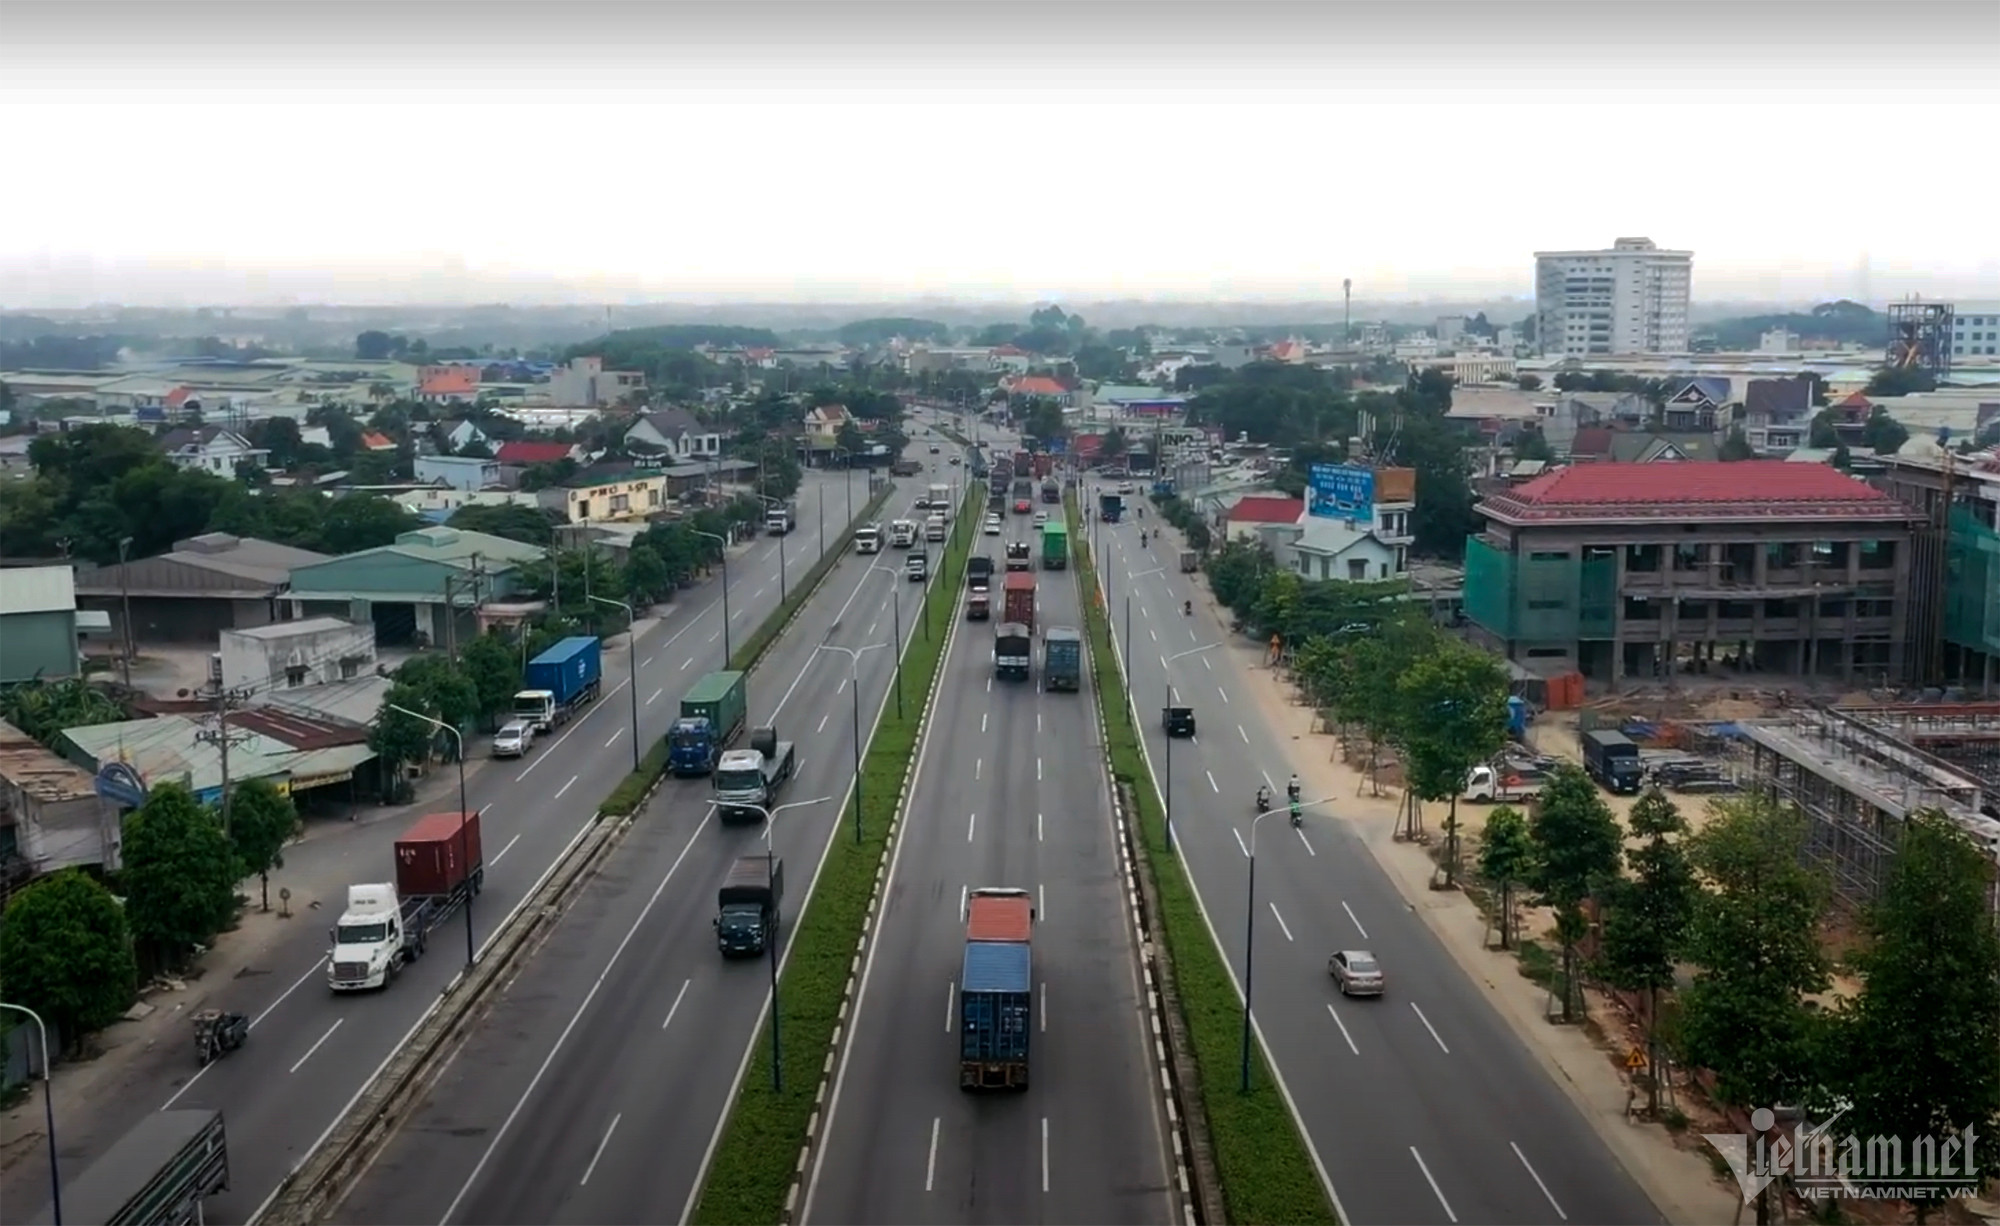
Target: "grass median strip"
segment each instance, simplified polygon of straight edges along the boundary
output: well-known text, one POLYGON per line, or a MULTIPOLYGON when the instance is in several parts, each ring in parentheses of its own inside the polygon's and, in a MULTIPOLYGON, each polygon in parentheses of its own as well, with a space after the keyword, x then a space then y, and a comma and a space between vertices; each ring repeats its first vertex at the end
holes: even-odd
POLYGON ((1142 847, 1157 883, 1166 949, 1179 984, 1180 1002, 1200 1072, 1203 1102, 1187 1106, 1206 1115, 1230 1222, 1247 1224, 1338 1223, 1292 1115, 1259 1048, 1253 1052, 1252 1091, 1239 1092, 1243 1002, 1200 909, 1180 858, 1166 852, 1163 809, 1139 740, 1098 592, 1094 565, 1072 493, 1066 500, 1078 577, 1085 593, 1086 633, 1096 672, 1113 773, 1133 794, 1142 847))
POLYGON ((783 1089, 774 1092, 770 1080, 771 1051, 768 1025, 759 1036, 691 1220, 704 1226, 763 1226, 780 1221, 807 1132, 849 974, 908 765, 915 754, 925 698, 935 677, 958 607, 959 585, 974 536, 970 515, 979 506, 983 488, 975 485, 968 493, 923 612, 928 627, 918 626, 903 657, 904 706, 900 719, 893 701, 885 706, 863 757, 859 839, 852 830, 852 798, 805 907, 797 917, 780 983, 783 1089))

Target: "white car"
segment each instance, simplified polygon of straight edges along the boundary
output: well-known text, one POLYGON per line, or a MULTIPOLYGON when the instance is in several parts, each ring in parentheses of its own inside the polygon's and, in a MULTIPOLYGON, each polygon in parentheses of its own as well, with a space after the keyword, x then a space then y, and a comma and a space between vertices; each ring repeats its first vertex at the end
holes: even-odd
POLYGON ((532 725, 525 720, 511 720, 501 727, 495 735, 492 745, 493 757, 522 757, 532 745, 534 734, 532 725))
POLYGON ((1120 483, 1117 488, 1117 492, 1122 495, 1130 495, 1134 493, 1134 484, 1128 481, 1120 483))
POLYGON ((1035 513, 1033 520, 1033 524, 1037 529, 1045 526, 1048 521, 1048 513, 1039 511, 1035 513))
POLYGON ((1000 515, 988 515, 984 522, 983 534, 988 536, 1001 535, 1003 530, 1003 525, 1000 515))

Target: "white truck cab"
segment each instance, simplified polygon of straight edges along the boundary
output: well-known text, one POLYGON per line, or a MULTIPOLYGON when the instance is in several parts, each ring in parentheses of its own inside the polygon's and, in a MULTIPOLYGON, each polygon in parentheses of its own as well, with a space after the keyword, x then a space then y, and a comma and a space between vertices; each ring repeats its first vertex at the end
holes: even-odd
POLYGON ((556 710, 556 695, 550 690, 522 690, 513 695, 513 716, 530 724, 537 735, 545 735, 552 729, 556 710))
POLYGON ((910 548, 915 544, 917 536, 917 526, 915 522, 907 519, 899 519, 891 523, 891 546, 897 548, 910 548))
POLYGON ((403 927, 405 920, 396 887, 389 883, 350 884, 346 908, 332 932, 333 947, 329 956, 329 984, 333 991, 359 991, 383 987, 404 962, 412 939, 403 927))

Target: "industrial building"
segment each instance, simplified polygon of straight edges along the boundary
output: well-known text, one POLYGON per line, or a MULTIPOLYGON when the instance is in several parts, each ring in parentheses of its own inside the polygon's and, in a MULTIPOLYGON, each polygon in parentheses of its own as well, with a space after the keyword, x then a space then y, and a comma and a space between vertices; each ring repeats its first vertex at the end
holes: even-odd
POLYGON ((454 634, 467 638, 477 633, 473 612, 484 599, 510 596, 519 585, 519 567, 546 556, 542 548, 491 535, 437 525, 400 534, 393 543, 294 569, 288 594, 294 617, 330 616, 373 627, 376 643, 385 646, 451 642, 454 634))
POLYGON ((72 569, 68 566, 0 568, 0 684, 36 679, 53 680, 76 675, 80 670, 79 619, 72 569))
POLYGON ((125 611, 131 614, 131 640, 134 644, 213 642, 221 631, 266 625, 285 618, 282 599, 293 569, 330 560, 328 555, 269 541, 211 532, 176 542, 168 553, 78 573, 76 588, 81 608, 107 614, 121 642, 126 638, 125 611))
POLYGON ((1516 663, 1573 668, 1601 684, 1725 670, 1835 678, 1851 684, 1892 684, 1906 677, 1914 511, 1886 494, 1831 467, 1762 460, 1736 463, 1596 463, 1567 467, 1490 495, 1478 504, 1486 529, 1466 543, 1465 611, 1481 637, 1516 663))

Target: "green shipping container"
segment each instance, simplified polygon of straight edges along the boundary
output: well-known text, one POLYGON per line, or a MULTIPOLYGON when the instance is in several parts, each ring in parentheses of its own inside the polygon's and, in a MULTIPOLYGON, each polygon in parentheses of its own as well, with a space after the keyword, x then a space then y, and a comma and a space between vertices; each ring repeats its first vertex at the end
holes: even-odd
POLYGON ((718 743, 727 744, 742 730, 747 714, 746 674, 736 671, 723 671, 706 675, 697 681, 681 702, 680 713, 683 718, 706 717, 718 728, 718 743))
POLYGON ((1052 520, 1043 527, 1042 565, 1044 569, 1066 569, 1068 552, 1066 523, 1052 520))

